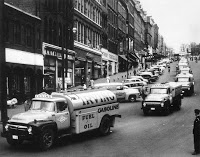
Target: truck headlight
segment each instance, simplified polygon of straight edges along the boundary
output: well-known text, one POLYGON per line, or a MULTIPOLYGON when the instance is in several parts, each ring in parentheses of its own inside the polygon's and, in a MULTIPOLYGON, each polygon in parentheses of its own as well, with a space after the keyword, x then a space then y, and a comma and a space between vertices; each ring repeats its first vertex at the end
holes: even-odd
POLYGON ((5 130, 8 131, 9 125, 7 123, 5 126, 5 130))
POLYGON ((28 133, 31 134, 32 134, 32 127, 30 125, 28 128, 28 133))
POLYGON ((146 103, 143 103, 143 107, 146 107, 146 103))
POLYGON ((187 89, 190 90, 190 88, 187 89))
POLYGON ((164 102, 161 102, 160 106, 161 104, 161 107, 164 107, 164 102))

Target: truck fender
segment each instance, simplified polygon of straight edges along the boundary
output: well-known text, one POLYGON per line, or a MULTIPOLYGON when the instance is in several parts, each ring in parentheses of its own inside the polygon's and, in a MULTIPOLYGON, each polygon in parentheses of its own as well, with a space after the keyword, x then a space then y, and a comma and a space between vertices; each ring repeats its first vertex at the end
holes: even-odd
POLYGON ((121 115, 118 114, 110 116, 110 126, 113 127, 114 127, 115 121, 115 119, 116 117, 121 118, 121 115))
POLYGON ((47 129, 52 129, 56 135, 58 130, 56 122, 52 121, 50 123, 46 123, 40 126, 40 130, 41 132, 47 129))

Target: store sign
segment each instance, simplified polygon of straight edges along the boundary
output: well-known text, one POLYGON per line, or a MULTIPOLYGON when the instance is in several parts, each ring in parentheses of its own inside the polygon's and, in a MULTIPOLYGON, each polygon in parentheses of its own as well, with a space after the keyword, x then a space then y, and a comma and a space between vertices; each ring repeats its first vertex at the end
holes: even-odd
POLYGON ((108 50, 103 49, 101 50, 102 54, 102 58, 106 60, 117 62, 118 62, 118 56, 112 53, 108 52, 108 50))
POLYGON ((43 54, 45 55, 54 56, 58 58, 62 58, 62 54, 58 51, 60 50, 54 50, 50 48, 46 47, 45 46, 43 54))

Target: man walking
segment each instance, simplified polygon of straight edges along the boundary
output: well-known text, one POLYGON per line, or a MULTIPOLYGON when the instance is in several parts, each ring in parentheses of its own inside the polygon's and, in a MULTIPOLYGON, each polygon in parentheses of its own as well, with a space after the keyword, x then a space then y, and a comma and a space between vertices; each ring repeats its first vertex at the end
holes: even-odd
POLYGON ((194 111, 195 113, 196 119, 195 117, 193 128, 194 143, 194 151, 192 155, 195 155, 200 153, 200 111, 199 109, 195 109, 194 111))

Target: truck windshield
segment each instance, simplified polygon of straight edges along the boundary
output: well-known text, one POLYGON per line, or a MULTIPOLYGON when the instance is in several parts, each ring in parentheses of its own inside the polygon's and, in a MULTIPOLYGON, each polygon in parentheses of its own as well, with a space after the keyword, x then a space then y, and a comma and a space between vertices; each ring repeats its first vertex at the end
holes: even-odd
POLYGON ((163 88, 152 88, 150 91, 151 94, 167 94, 167 89, 163 88))
POLYGON ((55 106, 54 102, 46 101, 32 101, 31 110, 40 110, 51 111, 49 112, 55 111, 55 106))
POLYGON ((185 77, 181 77, 183 78, 178 78, 178 82, 188 82, 189 80, 189 78, 185 77))

